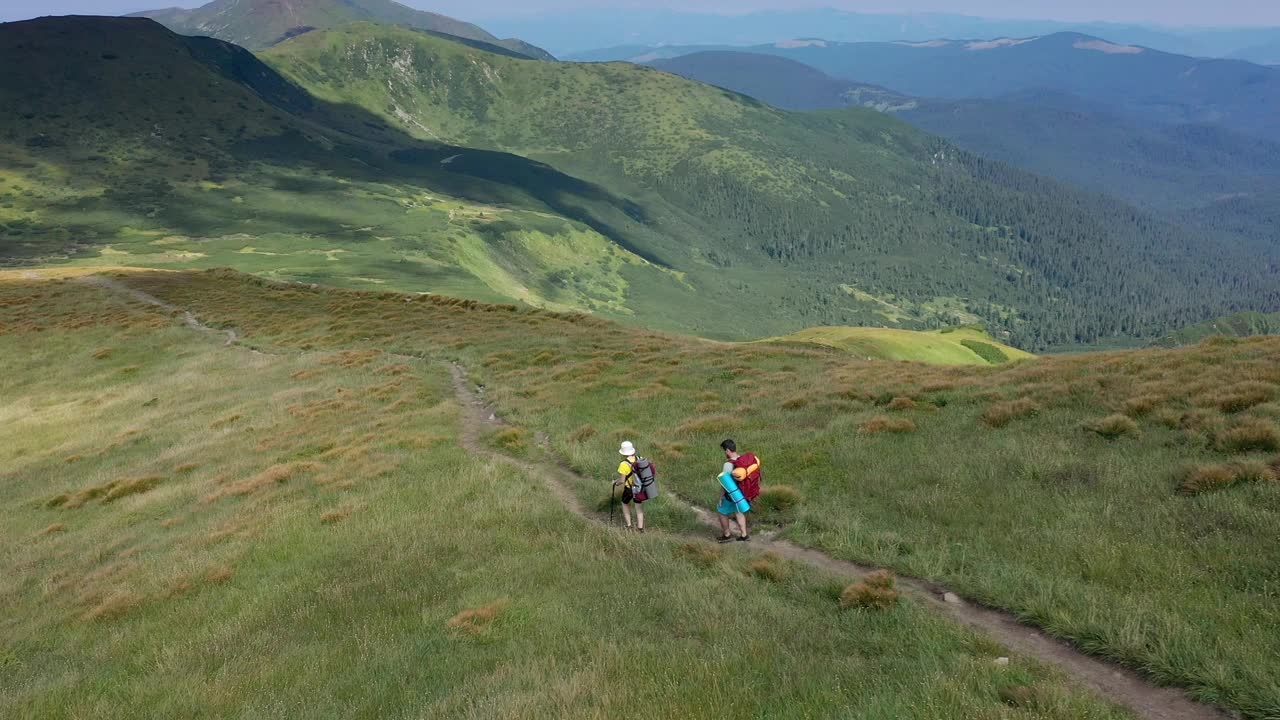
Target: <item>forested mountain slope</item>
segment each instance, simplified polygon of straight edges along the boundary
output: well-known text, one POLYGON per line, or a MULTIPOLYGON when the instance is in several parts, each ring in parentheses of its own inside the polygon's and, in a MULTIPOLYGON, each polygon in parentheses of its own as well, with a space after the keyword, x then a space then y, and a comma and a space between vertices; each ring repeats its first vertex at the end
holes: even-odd
POLYGON ((914 99, 882 89, 832 77, 816 69, 786 58, 739 52, 699 52, 650 63, 653 67, 752 96, 784 109, 813 109, 863 106, 891 112, 926 130, 988 157, 1115 197, 1190 224, 1232 232, 1264 242, 1274 235, 1280 203, 1280 146, 1214 125, 1143 125, 1114 115, 1107 106, 1064 93, 1031 90, 993 99, 914 99))
POLYGON ((891 118, 861 108, 809 115, 785 112, 740 95, 630 64, 553 64, 526 62, 484 53, 396 28, 356 25, 293 39, 265 53, 266 60, 320 97, 335 102, 354 102, 420 136, 524 154, 633 198, 648 210, 646 228, 657 232, 635 242, 646 255, 683 271, 705 286, 747 284, 751 299, 771 298, 763 318, 782 308, 807 325, 849 323, 837 318, 852 311, 877 313, 886 297, 904 309, 905 321, 984 320, 1027 348, 1090 341, 1109 335, 1143 336, 1203 318, 1208 306, 1269 305, 1280 300, 1276 258, 1216 237, 1167 225, 1120 203, 1082 193, 974 156, 891 118))

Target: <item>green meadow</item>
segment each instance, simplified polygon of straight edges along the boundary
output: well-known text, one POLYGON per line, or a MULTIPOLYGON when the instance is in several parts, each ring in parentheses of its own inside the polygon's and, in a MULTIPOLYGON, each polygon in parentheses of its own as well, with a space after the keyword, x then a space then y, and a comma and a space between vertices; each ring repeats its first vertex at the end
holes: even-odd
MULTIPOLYGON (((1078 646, 1253 719, 1274 716, 1280 701, 1274 628, 1280 600, 1275 574, 1280 550, 1273 532, 1280 509, 1280 404, 1280 342, 1273 338, 1217 339, 1188 348, 1062 356, 978 368, 859 360, 835 350, 762 344, 734 345, 626 329, 599 319, 457 300, 323 290, 270 284, 222 271, 202 274, 145 273, 127 281, 214 324, 237 328, 262 346, 301 351, 322 347, 389 350, 459 360, 513 426, 499 439, 510 452, 538 454, 537 434, 546 434, 554 453, 591 480, 576 488, 585 504, 600 504, 618 439, 634 439, 659 462, 667 488, 706 506, 715 500, 716 443, 729 435, 763 458, 770 492, 758 518, 789 539, 846 558, 945 583, 970 597, 1007 609, 1078 646)), ((682 526, 677 506, 653 508, 654 525, 682 526)))
MULTIPOLYGON (((153 273, 123 280, 182 302, 216 287, 215 303, 242 293, 241 316, 217 316, 212 307, 192 308, 210 321, 238 325, 243 344, 227 345, 223 333, 194 331, 172 313, 79 279, 0 275, 0 413, 0 525, 3 529, 0 638, 1 715, 8 717, 297 717, 458 718, 752 717, 967 718, 1131 718, 1030 661, 992 662, 1006 651, 906 597, 888 610, 840 609, 840 579, 745 547, 727 548, 659 531, 636 537, 574 515, 537 478, 463 449, 460 413, 443 359, 494 319, 517 333, 528 320, 562 326, 581 337, 575 323, 541 312, 498 310, 465 302, 280 287, 238 275, 153 273), (350 319, 378 337, 392 325, 426 361, 329 335, 350 319), (310 313, 314 303, 336 305, 328 319, 310 313), (279 309, 296 319, 277 327, 279 309)), ((614 338, 618 331, 588 320, 584 331, 614 338)))

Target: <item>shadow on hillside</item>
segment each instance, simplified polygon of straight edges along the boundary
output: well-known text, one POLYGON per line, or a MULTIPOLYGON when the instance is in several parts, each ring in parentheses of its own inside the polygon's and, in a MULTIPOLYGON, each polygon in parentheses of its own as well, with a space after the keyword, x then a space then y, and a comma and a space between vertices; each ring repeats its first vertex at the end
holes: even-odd
MULTIPOLYGON (((244 141, 228 136, 212 138, 213 149, 173 148, 172 153, 208 159, 215 179, 261 175, 262 164, 314 172, 314 180, 293 179, 288 191, 307 193, 306 182, 315 182, 314 190, 329 193, 342 186, 325 178, 414 186, 476 203, 553 213, 590 227, 623 248, 658 266, 671 267, 669 262, 634 240, 637 233, 647 233, 653 222, 641 205, 541 163, 508 153, 460 147, 418 140, 361 107, 319 100, 240 47, 208 38, 184 38, 195 62, 249 90, 268 105, 286 114, 280 135, 244 141)), ((226 216, 216 225, 231 225, 236 210, 217 194, 179 194, 145 158, 114 163, 106 170, 108 190, 99 198, 55 206, 67 216, 90 211, 141 214, 175 232, 196 236, 207 234, 211 217, 226 216)), ((313 234, 342 234, 335 224, 299 209, 256 207, 255 218, 267 225, 313 234)), ((81 175, 90 166, 57 148, 26 148, 72 175, 81 175)), ((52 117, 59 109, 49 108, 52 117)))

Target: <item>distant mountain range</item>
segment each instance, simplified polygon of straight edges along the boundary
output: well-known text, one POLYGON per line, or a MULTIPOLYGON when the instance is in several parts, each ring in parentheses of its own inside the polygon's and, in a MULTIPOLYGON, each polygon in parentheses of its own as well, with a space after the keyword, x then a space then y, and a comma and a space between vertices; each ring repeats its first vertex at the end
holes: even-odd
POLYGON ((181 37, 138 19, 68 18, 0 26, 0 61, 26 69, 0 78, 0 154, 7 169, 0 187, 0 254, 8 261, 43 258, 183 267, 231 265, 287 279, 433 291, 580 308, 643 324, 719 337, 782 335, 806 326, 850 324, 921 328, 979 321, 1025 349, 1086 343, 1114 335, 1147 340, 1194 321, 1280 304, 1278 253, 1242 244, 1235 235, 1189 231, 1117 201, 1079 191, 977 156, 883 114, 854 107, 813 114, 784 112, 746 96, 635 65, 538 62, 484 50, 455 38, 401 27, 363 23, 298 35, 256 56, 218 40, 181 37))
POLYGON ((699 52, 670 59, 656 60, 647 64, 660 70, 731 90, 763 100, 779 108, 799 110, 824 109, 857 106, 888 112, 910 109, 920 104, 916 100, 883 88, 834 78, 817 69, 786 58, 747 52, 713 50, 699 52))
MULTIPOLYGON (((954 99, 997 98, 1028 91, 1050 91, 1069 94, 1106 107, 1110 113, 1141 123, 1208 123, 1280 142, 1280 74, 1275 69, 1237 60, 1202 60, 1072 33, 1061 33, 1043 37, 961 41, 938 40, 916 43, 840 43, 821 40, 797 40, 737 49, 789 58, 818 69, 833 77, 878 86, 911 96, 954 99)), ((656 48, 634 55, 635 48, 626 48, 623 59, 646 62, 709 50, 702 46, 656 48)))
POLYGON ((1116 116, 1107 105, 1057 91, 1027 90, 992 99, 941 100, 911 98, 882 88, 836 79, 810 66, 786 58, 742 52, 704 51, 650 63, 653 67, 756 97, 779 107, 801 110, 862 106, 894 113, 918 126, 986 156, 1120 198, 1195 223, 1206 223, 1261 240, 1272 239, 1278 218, 1272 208, 1280 208, 1280 145, 1212 125, 1144 125, 1116 116))
POLYGON ((196 9, 175 8, 140 12, 133 16, 151 18, 184 35, 204 35, 218 38, 254 50, 266 48, 294 35, 315 29, 334 27, 357 21, 380 22, 433 31, 494 45, 536 59, 555 59, 544 50, 517 39, 500 39, 475 25, 442 15, 413 9, 392 0, 215 0, 196 9))
POLYGON ((1071 32, 1106 38, 1116 43, 1140 45, 1173 53, 1202 57, 1232 57, 1258 62, 1280 62, 1264 48, 1280 39, 1280 28, 1226 28, 1168 27, 1127 23, 1076 23, 1041 20, 1007 20, 941 13, 859 13, 828 9, 771 10, 751 13, 725 14, 659 9, 578 9, 530 14, 513 11, 509 17, 487 20, 491 29, 525 38, 570 59, 580 59, 586 51, 614 46, 669 46, 673 45, 740 46, 767 44, 798 37, 822 37, 832 41, 861 42, 924 41, 940 38, 1029 37, 1071 32))

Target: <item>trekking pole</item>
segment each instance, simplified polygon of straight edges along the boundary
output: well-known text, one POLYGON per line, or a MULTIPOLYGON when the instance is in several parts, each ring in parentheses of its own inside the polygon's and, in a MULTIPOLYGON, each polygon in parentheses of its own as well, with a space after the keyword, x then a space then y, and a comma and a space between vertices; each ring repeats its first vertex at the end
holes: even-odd
POLYGON ((610 518, 609 523, 611 527, 613 525, 614 511, 614 503, 616 495, 616 485, 611 485, 610 502, 610 518))

